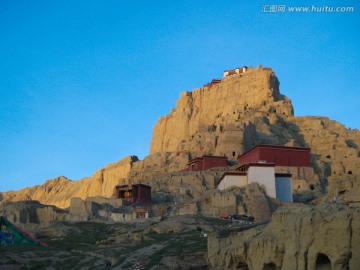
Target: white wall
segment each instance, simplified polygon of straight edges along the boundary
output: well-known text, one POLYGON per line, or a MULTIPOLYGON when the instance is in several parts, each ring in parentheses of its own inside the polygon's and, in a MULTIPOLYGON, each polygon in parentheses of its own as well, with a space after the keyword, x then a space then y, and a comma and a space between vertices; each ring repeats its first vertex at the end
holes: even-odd
POLYGON ((267 195, 272 198, 276 198, 275 176, 275 172, 274 167, 266 167, 254 166, 250 166, 248 170, 248 184, 255 182, 256 182, 260 185, 262 185, 265 187, 267 195))
POLYGON ((226 175, 223 180, 222 180, 218 186, 219 191, 220 190, 224 190, 234 186, 237 187, 245 187, 247 184, 247 176, 245 175, 226 175))
POLYGON ((291 177, 275 177, 276 193, 276 197, 280 200, 286 202, 293 202, 292 193, 292 184, 291 177))

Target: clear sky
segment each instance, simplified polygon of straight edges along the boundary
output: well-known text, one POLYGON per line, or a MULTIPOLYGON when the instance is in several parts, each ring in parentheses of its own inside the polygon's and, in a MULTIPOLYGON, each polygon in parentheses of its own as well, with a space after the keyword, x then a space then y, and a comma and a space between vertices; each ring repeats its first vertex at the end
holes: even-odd
POLYGON ((0 191, 15 190, 28 186, 41 184, 46 180, 62 175, 74 180, 92 175, 96 169, 129 155, 136 155, 140 158, 148 155, 152 129, 158 118, 168 113, 178 99, 180 92, 202 86, 213 78, 221 78, 223 70, 245 65, 254 67, 259 65, 272 67, 281 82, 280 91, 292 100, 296 115, 315 115, 326 116, 343 124, 349 128, 360 128, 360 5, 358 0, 268 1, 214 1, 127 1, 123 0, 111 1, 57 1, 53 0, 35 1, 0 0, 0 191), (307 6, 352 6, 356 11, 347 13, 311 12, 290 12, 287 7, 296 5, 307 6), (271 12, 270 5, 286 5, 286 12, 271 12))

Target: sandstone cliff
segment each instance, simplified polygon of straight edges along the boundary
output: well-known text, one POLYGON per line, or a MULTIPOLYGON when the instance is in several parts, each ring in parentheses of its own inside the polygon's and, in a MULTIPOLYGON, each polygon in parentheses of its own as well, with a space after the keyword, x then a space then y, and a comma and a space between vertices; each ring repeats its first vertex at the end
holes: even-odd
POLYGON ((96 171, 92 177, 85 178, 78 181, 72 181, 62 176, 46 181, 43 185, 26 188, 16 191, 12 191, 1 194, 2 199, 1 203, 12 201, 20 201, 33 200, 38 201, 43 204, 54 205, 61 208, 69 207, 71 198, 78 197, 82 199, 85 199, 89 197, 101 196, 109 198, 113 196, 115 186, 123 181, 127 178, 133 163, 138 160, 136 156, 129 156, 119 161, 106 165, 106 166, 96 171))
MULTIPOLYGON (((219 83, 211 87, 205 87, 181 94, 176 107, 167 115, 159 119, 153 129, 153 135, 150 147, 150 153, 169 151, 180 155, 185 153, 191 157, 201 156, 205 154, 226 156, 234 160, 238 155, 260 143, 280 145, 311 147, 311 163, 317 176, 307 180, 307 186, 313 185, 323 192, 332 192, 332 196, 342 196, 344 200, 348 200, 345 195, 338 192, 334 186, 345 185, 348 179, 352 179, 354 188, 358 187, 358 178, 350 175, 360 176, 360 130, 347 129, 341 124, 326 117, 316 116, 294 117, 290 99, 279 93, 279 82, 274 73, 271 69, 259 66, 242 74, 236 74, 226 77, 219 83)), ((351 201, 360 202, 358 188, 352 196, 351 201)))
POLYGON ((273 215, 270 223, 244 232, 232 233, 228 238, 213 232, 208 239, 208 258, 211 265, 217 269, 296 269, 300 270, 311 269, 359 269, 360 261, 360 230, 360 208, 352 208, 345 205, 328 203, 316 206, 296 205, 291 205, 278 209, 273 215))
POLYGON ((154 127, 150 148, 150 155, 141 160, 134 156, 128 157, 97 170, 93 176, 76 181, 71 181, 62 176, 48 181, 43 185, 23 189, 16 192, 0 193, 0 202, 26 200, 37 200, 42 203, 64 208, 70 206, 70 198, 77 197, 83 199, 96 196, 112 197, 116 184, 140 181, 150 183, 156 192, 164 189, 171 193, 179 193, 185 195, 191 190, 193 196, 201 196, 201 192, 214 187, 219 175, 204 174, 200 179, 195 175, 180 175, 176 179, 190 179, 180 188, 172 187, 174 174, 184 168, 189 159, 206 154, 226 156, 234 163, 237 156, 259 143, 311 147, 312 165, 316 174, 305 181, 305 188, 313 187, 317 190, 327 194, 325 199, 330 200, 335 196, 345 202, 356 204, 360 202, 359 178, 360 174, 360 130, 347 129, 342 125, 325 117, 311 116, 295 117, 290 99, 281 94, 279 90, 279 82, 272 69, 259 67, 249 68, 245 73, 230 75, 211 87, 203 87, 181 94, 176 107, 168 115, 161 117, 154 127), (207 186, 202 182, 214 183, 207 186))
POLYGON ((150 154, 158 152, 190 151, 193 156, 199 156, 203 154, 226 155, 231 158, 236 156, 244 151, 247 138, 246 125, 256 114, 269 114, 276 113, 287 117, 293 115, 293 108, 290 100, 279 93, 279 82, 273 71, 269 68, 264 68, 260 66, 254 69, 249 68, 247 72, 226 77, 220 83, 210 87, 197 88, 191 92, 185 92, 181 94, 175 108, 167 115, 160 118, 154 127, 152 139, 150 146, 150 154))

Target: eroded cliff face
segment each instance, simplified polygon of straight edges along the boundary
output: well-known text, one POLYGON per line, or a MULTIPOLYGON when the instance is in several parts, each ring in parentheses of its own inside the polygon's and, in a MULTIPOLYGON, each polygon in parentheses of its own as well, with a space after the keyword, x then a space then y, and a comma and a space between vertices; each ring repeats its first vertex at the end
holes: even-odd
POLYGON ((82 199, 85 199, 89 197, 101 196, 109 198, 113 196, 115 186, 125 180, 128 176, 133 163, 138 160, 136 156, 129 156, 117 162, 109 164, 95 172, 93 176, 76 181, 72 181, 62 176, 47 181, 42 185, 22 189, 18 191, 10 191, 5 193, 1 193, 2 198, 1 203, 13 201, 21 201, 34 200, 47 205, 53 205, 64 209, 70 205, 71 198, 78 197, 82 199))
MULTIPOLYGON (((304 181, 309 190, 311 185, 318 191, 326 193, 325 200, 331 200, 335 196, 339 200, 349 203, 360 204, 360 131, 346 128, 341 124, 326 117, 314 116, 294 117, 290 99, 281 94, 279 90, 279 82, 272 69, 259 67, 249 68, 245 73, 226 76, 221 82, 210 87, 205 87, 181 94, 176 106, 168 115, 161 117, 154 127, 150 148, 150 155, 141 160, 134 156, 130 156, 97 170, 93 176, 76 181, 71 181, 62 176, 48 181, 43 185, 23 189, 16 192, 0 193, 0 202, 26 200, 37 200, 42 203, 64 208, 69 206, 71 198, 76 197, 83 199, 97 196, 112 197, 116 185, 141 181, 153 185, 154 191, 163 189, 184 194, 189 190, 200 191, 193 195, 198 197, 202 191, 211 188, 202 186, 201 182, 196 182, 196 175, 183 177, 179 175, 179 179, 191 178, 192 185, 181 189, 168 188, 172 182, 162 180, 173 178, 172 173, 182 171, 189 159, 207 154, 221 156, 226 155, 234 164, 238 155, 250 149, 259 143, 292 146, 311 147, 311 161, 315 174, 304 181), (160 178, 163 188, 156 185, 160 178)), ((206 176, 206 181, 217 181, 219 177, 206 176)))
POLYGON ((345 205, 333 203, 328 203, 314 206, 299 205, 295 204, 280 208, 273 214, 270 223, 244 232, 232 233, 227 238, 213 232, 208 239, 208 260, 215 269, 247 269, 251 270, 264 269, 296 269, 300 270, 311 269, 358 269, 360 265, 360 239, 359 235, 360 221, 360 208, 352 208, 345 205))
POLYGON ((331 192, 331 197, 335 196, 341 198, 345 202, 360 202, 359 175, 360 177, 360 131, 356 129, 348 129, 341 124, 326 117, 315 116, 293 117, 285 117, 278 115, 264 115, 260 117, 256 117, 248 125, 248 131, 252 140, 250 144, 253 146, 259 143, 293 146, 307 147, 311 148, 311 163, 315 173, 315 177, 308 184, 315 184, 320 191, 328 193, 331 192), (348 193, 344 194, 344 188, 341 192, 341 186, 347 186, 348 193), (353 190, 349 187, 352 186, 353 190))
POLYGON ((360 204, 360 131, 356 129, 354 130, 345 128, 342 124, 324 117, 306 116, 308 117, 296 117, 288 120, 298 128, 298 133, 302 141, 311 148, 312 156, 312 165, 319 178, 322 190, 327 193, 327 200, 331 200, 334 196, 343 202, 355 204, 360 204))
POLYGON ((150 154, 161 152, 190 151, 192 156, 200 156, 204 154, 225 155, 233 159, 240 153, 244 151, 246 142, 247 128, 246 124, 253 120, 255 115, 272 114, 279 114, 285 117, 293 116, 293 108, 290 100, 279 93, 279 82, 273 71, 269 68, 264 68, 260 66, 254 69, 250 68, 243 74, 235 74, 224 78, 220 83, 210 87, 197 88, 191 92, 185 92, 181 94, 175 108, 167 115, 159 119, 153 129, 153 134, 150 146, 150 154))
POLYGON ((205 87, 182 93, 174 109, 167 115, 159 119, 153 129, 153 135, 150 147, 150 154, 167 151, 181 155, 186 154, 191 158, 198 157, 205 154, 212 155, 226 156, 231 160, 236 160, 237 156, 250 149, 259 143, 292 146, 311 147, 311 162, 315 172, 315 176, 307 180, 308 186, 313 185, 323 192, 332 192, 332 196, 340 197, 345 201, 359 201, 358 178, 347 177, 353 175, 360 175, 360 130, 347 129, 341 124, 326 117, 318 116, 312 116, 294 117, 290 99, 279 93, 279 82, 274 73, 271 69, 259 66, 242 74, 235 74, 224 78, 221 82, 210 87, 205 87), (351 199, 339 191, 337 187, 346 185, 350 178, 356 191, 352 192, 351 199))

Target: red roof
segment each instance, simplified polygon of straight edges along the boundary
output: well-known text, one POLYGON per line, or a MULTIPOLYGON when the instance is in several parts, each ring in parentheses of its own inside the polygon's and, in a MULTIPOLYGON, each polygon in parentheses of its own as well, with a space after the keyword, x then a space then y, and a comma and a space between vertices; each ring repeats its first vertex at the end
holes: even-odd
POLYGON ((140 186, 148 188, 152 189, 150 188, 152 187, 146 184, 140 183, 135 183, 131 185, 134 186, 140 186))
POLYGON ((211 83, 213 84, 215 83, 219 83, 222 81, 219 79, 212 79, 211 83))
POLYGON ((221 156, 214 156, 208 155, 204 155, 201 157, 197 157, 190 160, 189 161, 187 164, 188 165, 194 163, 194 162, 202 160, 204 158, 219 159, 223 159, 227 160, 227 157, 221 156))
POLYGON ((254 151, 259 148, 267 148, 267 149, 271 148, 287 150, 297 150, 304 151, 308 151, 312 150, 310 148, 300 147, 299 147, 281 146, 277 145, 259 144, 254 147, 246 152, 245 152, 238 157, 240 157, 244 156, 253 151, 254 151))

